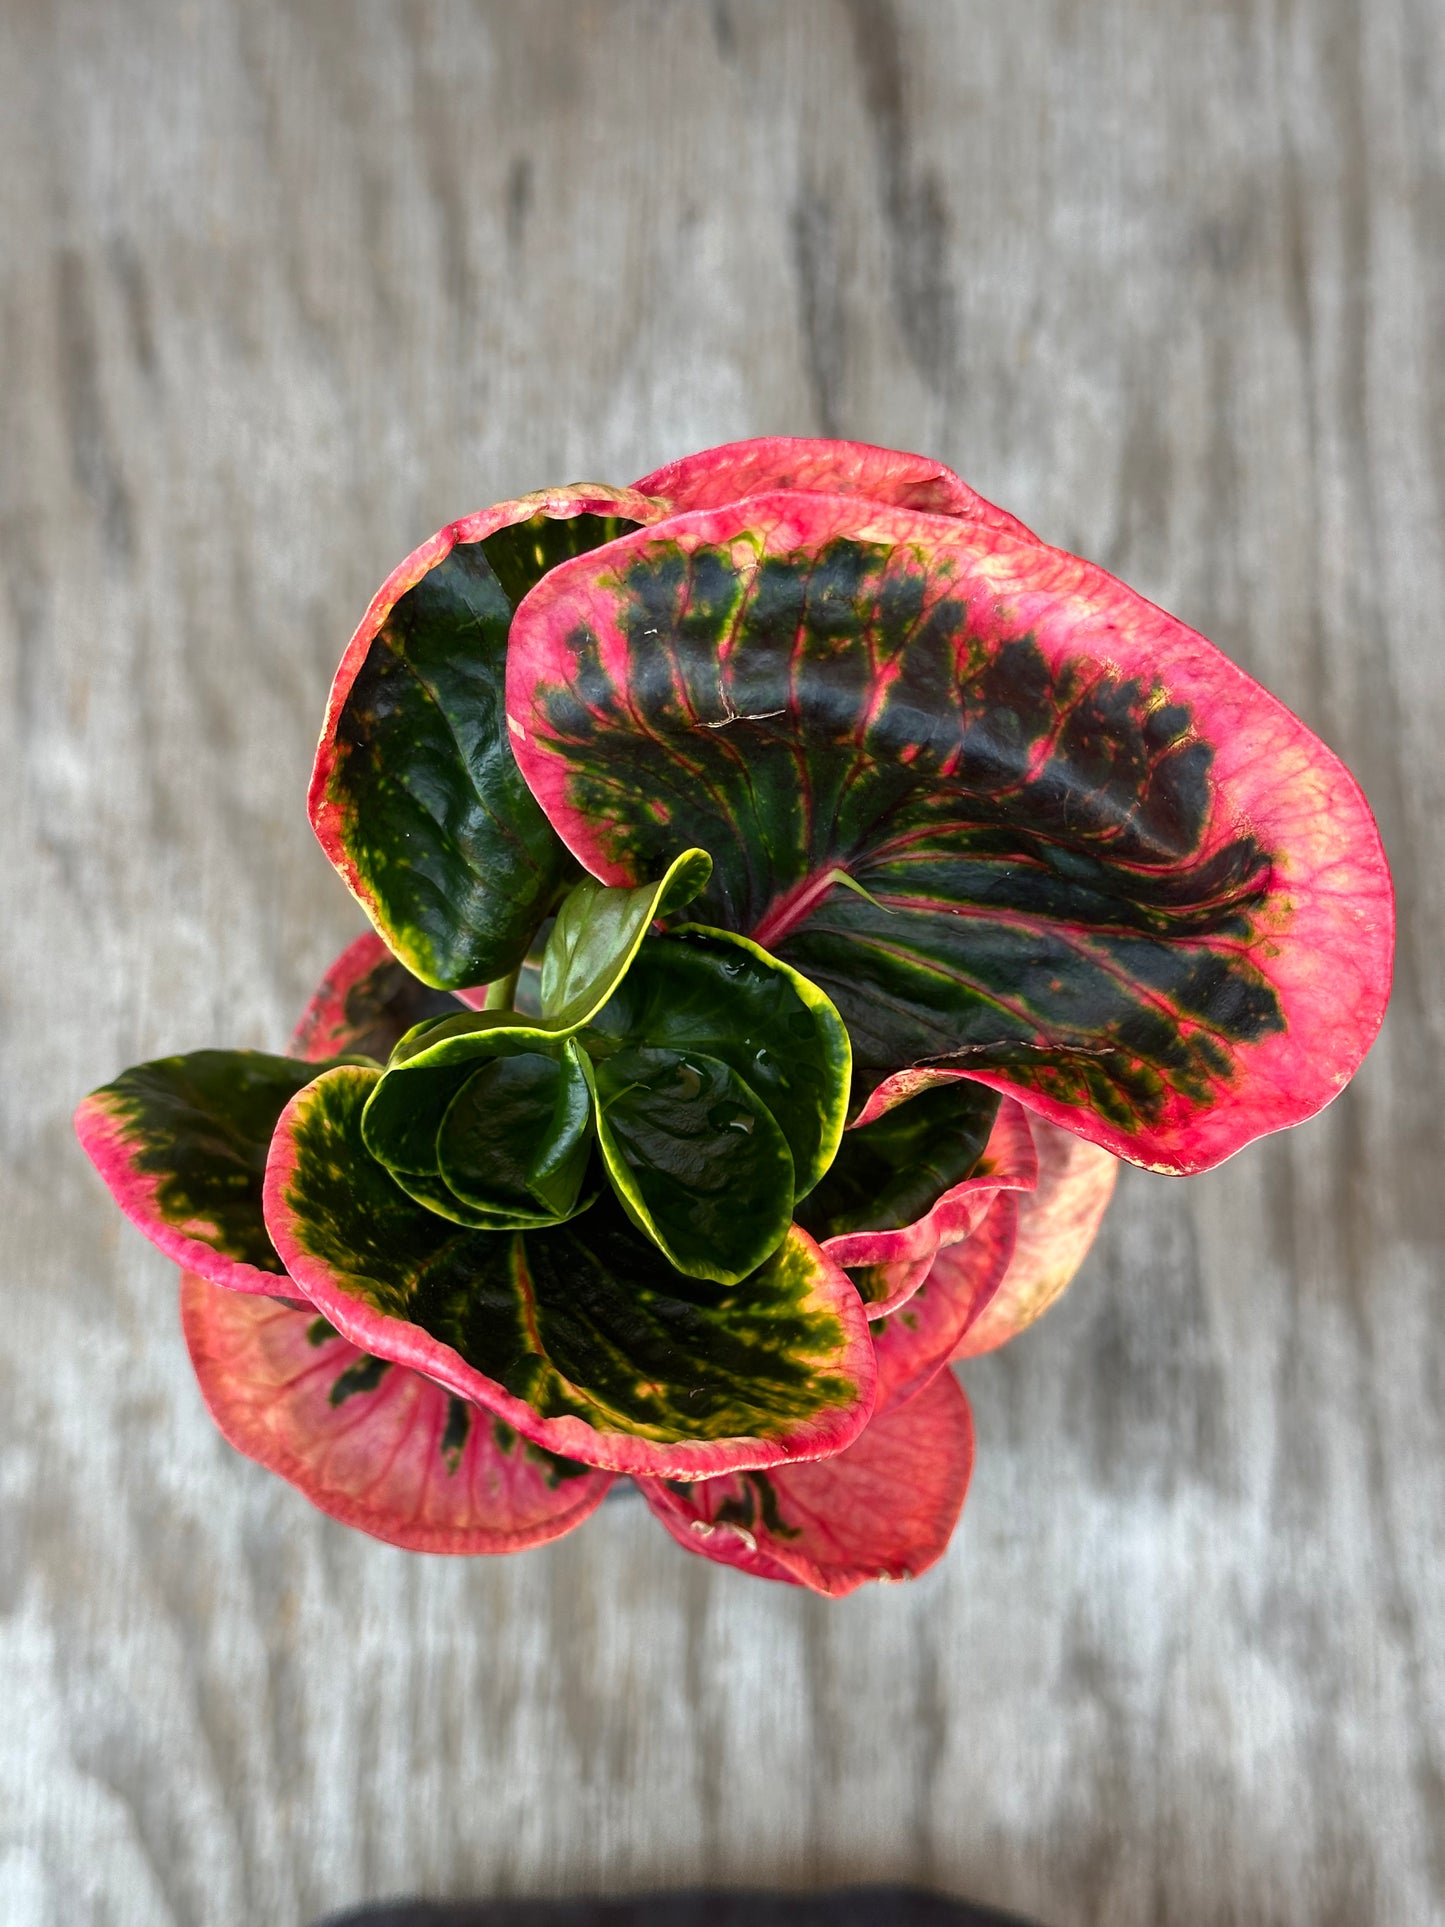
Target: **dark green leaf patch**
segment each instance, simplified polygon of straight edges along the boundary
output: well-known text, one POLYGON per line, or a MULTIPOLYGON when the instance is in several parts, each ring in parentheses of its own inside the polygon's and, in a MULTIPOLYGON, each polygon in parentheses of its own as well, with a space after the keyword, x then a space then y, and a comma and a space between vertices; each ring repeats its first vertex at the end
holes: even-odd
POLYGON ((390 1366, 389 1361, 364 1354, 345 1369, 336 1379, 329 1394, 329 1404, 339 1406, 355 1396, 376 1390, 390 1366))
POLYGON ((453 547, 392 605, 361 661, 321 750, 311 798, 317 832, 391 946, 415 975, 438 988, 458 988, 503 977, 519 965, 534 932, 577 869, 520 776, 509 744, 503 701, 508 630, 515 604, 554 563, 597 547, 635 524, 619 518, 587 514, 558 520, 540 514, 483 539, 453 547))
POLYGON ((814 1192, 798 1207, 797 1220, 820 1241, 853 1232, 901 1228, 925 1216, 943 1194, 972 1175, 980 1164, 999 1106, 999 1094, 969 1081, 960 1080, 925 1090, 864 1127, 844 1132, 837 1158, 814 1192))

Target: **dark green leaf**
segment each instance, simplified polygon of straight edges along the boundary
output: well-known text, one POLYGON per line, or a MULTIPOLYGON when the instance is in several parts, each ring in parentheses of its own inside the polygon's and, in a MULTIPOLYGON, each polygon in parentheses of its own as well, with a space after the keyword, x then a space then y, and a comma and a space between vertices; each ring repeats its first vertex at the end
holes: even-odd
POLYGON ((599 1142, 612 1182, 633 1221, 652 1236, 673 1264, 692 1275, 731 1284, 759 1265, 783 1238, 792 1217, 794 1169, 786 1138, 764 1104, 727 1064, 702 1052, 627 1046, 595 1065, 599 1142))
POLYGON ((842 1136, 849 1087, 850 1055, 846 1031, 833 1005, 816 986, 748 940, 725 932, 685 926, 668 936, 649 939, 608 1005, 598 1014, 583 1040, 596 1052, 622 1041, 706 1054, 727 1064, 768 1108, 787 1140, 795 1163, 795 1196, 805 1196, 831 1163, 842 1136))
POLYGON ((510 746, 504 707, 507 638, 514 605, 553 564, 604 544, 635 522, 606 514, 547 515, 539 512, 476 541, 437 540, 441 553, 402 565, 396 596, 357 633, 337 680, 311 786, 312 819, 320 840, 390 945, 417 977, 441 988, 490 982, 514 969, 575 866, 522 779, 510 746))
POLYGON ((845 1131, 836 1160, 807 1200, 796 1210, 797 1221, 820 1240, 856 1231, 895 1229, 924 1217, 944 1192, 967 1178, 981 1159, 999 1108, 999 1094, 970 1081, 961 1080, 923 1091, 862 1128, 845 1131))
POLYGON ((446 1111, 436 1142, 439 1173, 453 1192, 466 1203, 499 1212, 516 1211, 534 1220, 539 1205, 556 1220, 576 1210, 591 1147, 591 1097, 578 1046, 570 1040, 560 1058, 538 1052, 521 1052, 496 1058, 473 1071, 446 1111))

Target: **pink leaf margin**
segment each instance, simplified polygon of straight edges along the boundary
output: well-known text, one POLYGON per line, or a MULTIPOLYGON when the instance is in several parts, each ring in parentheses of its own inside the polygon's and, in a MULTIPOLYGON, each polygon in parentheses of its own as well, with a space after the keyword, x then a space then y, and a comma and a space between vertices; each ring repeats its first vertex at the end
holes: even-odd
POLYGON ((477 543, 500 530, 539 515, 563 521, 584 514, 625 517, 646 525, 655 522, 663 511, 658 503, 632 490, 613 488, 603 484, 580 484, 532 493, 476 512, 441 528, 400 563, 378 589, 344 651, 329 694, 308 793, 308 815, 323 850, 369 917, 376 922, 380 915, 344 842, 345 812, 328 794, 336 765, 336 731, 346 702, 375 638, 396 604, 459 545, 477 543))
POLYGON ((1003 1290, 1016 1252, 1021 1206, 1019 1194, 1002 1193, 976 1230, 967 1239, 940 1250, 920 1287, 900 1309, 872 1326, 879 1369, 876 1414, 909 1400, 958 1354, 968 1335, 1003 1290))
POLYGON ((978 494, 949 468, 927 457, 851 441, 773 436, 726 444, 669 463, 633 485, 637 492, 665 503, 668 514, 718 507, 781 490, 857 497, 880 504, 953 517, 1004 530, 1024 540, 1037 541, 1022 523, 978 494))
POLYGON ((240 1293, 273 1295, 288 1290, 287 1277, 227 1256, 164 1217, 156 1204, 162 1176, 139 1170, 122 1111, 113 1107, 102 1091, 85 1097, 74 1114, 74 1129, 85 1152, 125 1216, 156 1247, 183 1268, 212 1283, 240 1293))

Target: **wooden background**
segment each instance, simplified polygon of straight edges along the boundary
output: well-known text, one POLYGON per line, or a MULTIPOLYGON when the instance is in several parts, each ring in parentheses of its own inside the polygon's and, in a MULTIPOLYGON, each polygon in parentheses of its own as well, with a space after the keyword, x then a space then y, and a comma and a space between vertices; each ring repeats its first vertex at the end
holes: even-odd
POLYGON ((0 16, 0 626, 3 649, 0 1199, 0 1920, 14 1927, 284 1927, 363 1896, 912 1877, 1036 1913, 1050 1927, 1412 1927, 1445 1917, 1445 1364, 1440 1318, 1445 742, 1445 12, 1436 0, 548 0, 460 6, 331 0, 4 0, 0 16), (759 431, 835 432, 936 454, 1053 540, 1099 560, 1214 638, 1346 755, 1379 811, 1405 908, 1397 988, 1385 1035, 1355 1086, 1325 1117, 1194 1182, 1126 1174, 1104 1238, 1068 1300, 1015 1349, 967 1368, 981 1455, 963 1531, 926 1581, 830 1605, 687 1559, 629 1499, 559 1546, 495 1564, 410 1558, 333 1526, 214 1435, 186 1366, 169 1267, 118 1219, 69 1135, 76 1098, 132 1060, 209 1043, 278 1047, 320 968, 361 923, 306 828, 302 797, 327 683, 346 636, 384 572, 441 521, 549 481, 630 478, 678 452, 759 431))

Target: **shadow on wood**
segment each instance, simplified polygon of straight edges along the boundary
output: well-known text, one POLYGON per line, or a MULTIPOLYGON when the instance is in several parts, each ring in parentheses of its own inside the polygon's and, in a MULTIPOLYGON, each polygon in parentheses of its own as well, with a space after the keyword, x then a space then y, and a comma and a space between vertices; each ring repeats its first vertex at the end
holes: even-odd
POLYGON ((911 1888, 869 1886, 818 1894, 772 1894, 756 1891, 688 1891, 603 1900, 509 1901, 474 1903, 387 1903, 329 1917, 316 1927, 1029 1927, 1019 1917, 981 1909, 956 1899, 911 1888))

